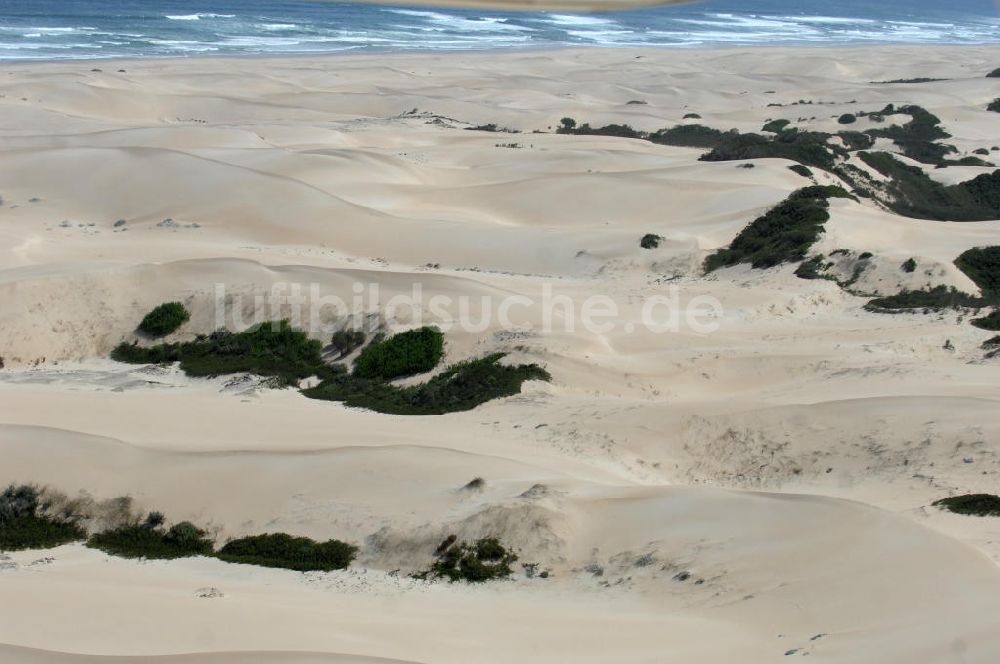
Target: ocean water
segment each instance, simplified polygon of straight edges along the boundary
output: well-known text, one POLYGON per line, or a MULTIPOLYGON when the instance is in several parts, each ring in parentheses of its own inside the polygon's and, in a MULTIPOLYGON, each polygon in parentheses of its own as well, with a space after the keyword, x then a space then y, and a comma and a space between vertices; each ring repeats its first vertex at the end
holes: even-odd
POLYGON ((997 0, 955 0, 946 3, 917 0, 716 0, 686 5, 597 14, 465 10, 287 0, 0 0, 0 60, 298 53, 326 53, 373 50, 443 50, 543 48, 564 45, 696 47, 706 45, 759 44, 950 43, 1000 43, 1000 5, 997 0))

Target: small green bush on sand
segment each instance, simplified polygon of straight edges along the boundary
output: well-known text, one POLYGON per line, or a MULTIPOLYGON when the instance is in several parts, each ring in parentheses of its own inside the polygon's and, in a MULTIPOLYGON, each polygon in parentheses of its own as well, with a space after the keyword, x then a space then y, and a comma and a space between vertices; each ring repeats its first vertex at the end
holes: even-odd
POLYGON ((139 331, 151 337, 162 337, 175 331, 182 325, 189 320, 190 315, 181 302, 168 302, 158 306, 145 315, 138 327, 139 331))
POLYGON ((272 533, 245 537, 232 540, 223 546, 216 555, 220 559, 227 562, 247 564, 301 571, 330 571, 347 568, 356 555, 358 548, 353 545, 334 539, 322 543, 303 537, 295 537, 282 533, 272 533))

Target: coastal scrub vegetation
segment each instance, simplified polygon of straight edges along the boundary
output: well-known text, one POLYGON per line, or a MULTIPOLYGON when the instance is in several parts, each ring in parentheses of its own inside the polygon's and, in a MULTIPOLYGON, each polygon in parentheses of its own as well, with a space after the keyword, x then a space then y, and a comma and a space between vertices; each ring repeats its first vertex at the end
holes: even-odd
POLYGON ((973 326, 989 331, 1000 331, 1000 309, 995 309, 987 315, 973 319, 970 321, 973 326))
MULTIPOLYGON (((404 387, 391 384, 390 380, 435 369, 443 357, 443 334, 435 328, 425 327, 374 341, 361 352, 351 373, 341 364, 329 364, 322 359, 322 344, 283 320, 257 325, 237 334, 222 329, 189 342, 146 346, 123 342, 112 351, 112 360, 136 364, 179 363, 182 370, 191 376, 215 376, 236 373, 248 373, 272 379, 272 386, 295 387, 303 379, 314 376, 320 379, 319 384, 301 391, 309 398, 344 402, 347 406, 371 409, 379 413, 414 415, 444 414, 472 409, 490 400, 519 394, 524 380, 551 380, 547 371, 535 364, 510 366, 499 363, 506 354, 497 353, 453 365, 424 383, 404 387)), ((340 339, 339 350, 343 357, 344 349, 359 338, 340 339)))
POLYGON ((979 493, 981 494, 967 494, 940 499, 932 503, 933 505, 958 514, 980 516, 1000 516, 1000 496, 979 493))
POLYGON ((430 371, 438 364, 443 356, 444 338, 440 331, 431 327, 424 327, 397 334, 387 339, 374 341, 361 352, 354 365, 354 374, 359 377, 387 381, 430 371))
POLYGON ((987 78, 1000 78, 1000 67, 998 67, 986 75, 987 78))
POLYGON ((828 199, 832 197, 851 198, 850 194, 841 188, 834 186, 812 186, 799 189, 782 202, 744 228, 728 247, 711 254, 705 261, 705 272, 711 272, 719 268, 748 263, 754 268, 769 268, 785 262, 801 261, 823 231, 825 222, 829 219, 828 199))
POLYGON ((864 306, 866 310, 877 313, 892 313, 908 310, 915 310, 936 311, 944 309, 978 309, 988 305, 987 301, 982 298, 960 291, 953 287, 948 287, 942 284, 928 290, 905 290, 893 295, 873 299, 864 306))
POLYGON ((84 530, 70 520, 58 517, 47 513, 47 506, 42 499, 39 489, 32 485, 10 485, 0 495, 0 551, 14 551, 28 549, 50 548, 71 542, 85 539, 86 535, 84 530))
POLYGON ((517 561, 517 555, 507 548, 496 538, 483 538, 471 543, 459 542, 455 535, 451 535, 438 546, 435 553, 436 559, 429 570, 413 575, 418 578, 446 578, 450 581, 464 581, 478 583, 510 576, 513 572, 511 565, 517 561))
POLYGON ((288 569, 299 571, 332 571, 348 567, 355 557, 358 550, 356 546, 334 539, 322 543, 303 537, 295 537, 282 533, 272 533, 251 536, 230 540, 215 554, 219 559, 227 562, 288 569))
POLYGON ((1000 295, 1000 246, 975 247, 964 252, 956 258, 955 265, 964 273, 986 294, 1000 295))
POLYGON ((640 240, 640 247, 644 249, 655 249, 659 247, 660 243, 663 239, 662 237, 656 234, 645 234, 640 240))
POLYGON ((187 521, 182 521, 165 530, 162 525, 163 516, 154 512, 144 523, 125 526, 92 535, 85 545, 115 556, 129 558, 162 559, 172 559, 203 555, 208 556, 213 554, 213 544, 204 531, 187 521))
POLYGON ((139 331, 151 337, 160 337, 165 336, 175 331, 182 325, 189 320, 190 314, 181 302, 168 302, 158 306, 145 315, 138 327, 139 331))
POLYGON ((986 111, 1000 112, 1000 97, 993 99, 986 107, 986 111))

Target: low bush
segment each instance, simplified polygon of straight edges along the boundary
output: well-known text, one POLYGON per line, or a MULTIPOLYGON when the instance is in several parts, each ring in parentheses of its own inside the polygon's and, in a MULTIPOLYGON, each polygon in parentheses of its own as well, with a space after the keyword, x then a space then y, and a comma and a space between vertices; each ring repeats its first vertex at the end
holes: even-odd
POLYGON ((502 545, 497 538, 482 538, 471 544, 464 542, 458 542, 456 536, 449 536, 437 549, 435 553, 437 559, 428 571, 415 575, 421 578, 446 578, 450 581, 464 581, 476 583, 508 577, 513 571, 510 566, 517 560, 517 555, 502 545))
POLYGON ((813 172, 807 167, 800 164, 795 164, 788 167, 791 171, 803 177, 809 178, 813 177, 813 172))
POLYGON ((470 410, 493 399, 512 396, 520 392, 522 383, 527 380, 551 380, 549 373, 536 364, 509 366, 498 364, 504 353, 498 353, 478 359, 453 365, 424 384, 401 387, 378 380, 364 379, 352 374, 342 373, 330 377, 316 386, 302 391, 305 396, 316 399, 339 401, 348 406, 366 408, 380 413, 404 415, 435 415, 470 410))
POLYGON ((871 300, 865 306, 866 310, 878 313, 891 313, 899 311, 919 309, 924 310, 933 310, 969 308, 981 308, 987 303, 981 298, 959 291, 953 287, 949 288, 943 285, 939 285, 929 290, 905 290, 897 294, 871 300))
POLYGON ((336 332, 332 335, 331 342, 332 347, 337 351, 339 357, 345 357, 365 343, 366 337, 364 332, 360 330, 345 329, 336 332))
POLYGON ((1000 331, 1000 309, 995 309, 985 316, 976 318, 975 318, 970 321, 973 326, 989 331, 1000 331))
POLYGON ((82 528, 73 523, 45 514, 39 490, 32 485, 11 485, 0 494, 0 551, 13 551, 29 549, 45 549, 84 539, 86 535, 82 528))
POLYGON ((211 555, 213 551, 212 541, 206 537, 206 533, 189 522, 181 522, 166 530, 159 526, 152 525, 157 520, 147 519, 146 523, 139 525, 130 525, 96 534, 91 536, 86 545, 111 555, 128 558, 171 559, 202 555, 211 555))
POLYGON ((722 267, 748 263, 754 268, 769 268, 785 262, 802 260, 823 231, 825 222, 829 219, 828 197, 850 197, 849 193, 838 187, 811 186, 795 191, 785 200, 752 222, 739 233, 728 248, 720 249, 705 260, 705 271, 709 272, 722 267))
POLYGON ((988 78, 1000 78, 1000 68, 998 68, 993 70, 985 76, 988 78))
POLYGON ((891 180, 884 187, 885 205, 898 214, 914 218, 955 221, 980 221, 1000 218, 1000 170, 953 185, 943 185, 927 176, 920 168, 903 163, 887 152, 862 152, 858 155, 864 163, 891 180))
POLYGON ((654 249, 658 248, 663 238, 661 236, 654 234, 645 234, 640 241, 640 247, 644 249, 654 249))
POLYGON ((189 320, 190 315, 181 302, 168 302, 158 306, 145 315, 138 327, 139 331, 151 337, 160 337, 165 336, 175 331, 182 325, 189 320))
POLYGON ((901 270, 907 273, 912 273, 916 270, 917 264, 914 258, 911 257, 904 262, 901 266, 901 270))
POLYGON ((698 114, 699 113, 695 113, 691 112, 693 113, 688 113, 683 116, 683 119, 700 119, 703 117, 698 114))
POLYGON ((660 129, 648 136, 648 140, 654 143, 679 147, 714 148, 721 140, 724 132, 699 124, 692 124, 688 125, 680 125, 669 128, 660 129))
POLYGON ((775 133, 779 133, 783 131, 790 125, 790 121, 786 119, 776 119, 768 122, 762 126, 762 131, 765 131, 775 133))
POLYGON ((437 328, 424 327, 397 334, 385 340, 374 341, 361 352, 354 365, 354 374, 360 378, 377 379, 385 381, 426 372, 435 368, 443 356, 444 336, 437 328))
POLYGON ((353 545, 337 540, 319 542, 303 537, 295 537, 282 533, 272 533, 245 537, 229 541, 215 554, 222 561, 301 571, 330 571, 347 568, 356 555, 358 548, 353 545))
POLYGON ((872 84, 916 84, 934 82, 945 81, 950 79, 917 77, 916 78, 898 79, 883 81, 873 81, 872 84))
POLYGON ((219 330, 190 342, 143 347, 136 344, 122 343, 113 350, 111 357, 118 361, 137 364, 157 364, 177 361, 184 372, 192 376, 214 376, 243 372, 275 378, 280 385, 290 386, 309 376, 322 375, 328 370, 321 357, 322 344, 309 338, 303 331, 292 328, 287 320, 260 324, 240 333, 219 330))
POLYGON ((852 124, 856 122, 857 118, 854 114, 850 113, 845 113, 838 117, 838 123, 843 125, 852 124))
POLYGON ((1000 246, 988 246, 969 249, 961 254, 955 261, 955 265, 964 273, 986 294, 1000 294, 1000 246))
POLYGON ((986 110, 994 112, 1000 112, 1000 98, 996 98, 986 106, 986 110))
POLYGON ((980 516, 1000 516, 1000 497, 990 494, 968 494, 936 500, 931 504, 958 514, 980 516))

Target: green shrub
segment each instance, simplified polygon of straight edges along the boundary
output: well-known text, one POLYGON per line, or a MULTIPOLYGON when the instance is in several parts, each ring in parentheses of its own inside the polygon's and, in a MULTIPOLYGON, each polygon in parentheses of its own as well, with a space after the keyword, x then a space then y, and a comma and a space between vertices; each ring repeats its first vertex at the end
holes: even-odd
POLYGON ((517 556, 505 547, 495 538, 483 538, 470 545, 465 542, 457 542, 457 538, 450 536, 437 548, 436 555, 437 559, 428 571, 416 575, 422 578, 446 578, 452 582, 461 580, 476 583, 508 577, 513 571, 510 565, 517 561, 517 556))
POLYGON ((691 112, 691 113, 684 114, 683 119, 700 119, 703 117, 696 113, 691 112))
POLYGON ((84 539, 86 535, 82 529, 70 522, 56 519, 43 513, 39 490, 32 485, 11 485, 0 494, 0 551, 13 551, 29 549, 45 549, 84 539))
POLYGON ((339 358, 348 355, 359 347, 364 344, 366 337, 364 332, 360 330, 345 329, 336 332, 332 335, 331 344, 333 348, 337 351, 339 358))
POLYGON ((190 319, 190 315, 181 302, 168 302, 158 306, 151 311, 143 318, 138 327, 139 331, 152 337, 162 337, 173 332, 190 319))
POLYGON ((470 410, 490 400, 514 395, 520 392, 522 383, 527 380, 551 380, 548 372, 535 364, 511 366, 498 364, 504 353, 498 353, 478 359, 453 365, 426 383, 404 387, 395 386, 380 380, 365 379, 353 374, 338 374, 331 376, 316 386, 302 391, 309 398, 344 402, 346 406, 366 408, 380 413, 404 415, 435 415, 470 410))
POLYGON ((917 264, 914 258, 911 257, 904 262, 901 266, 902 271, 908 273, 912 273, 916 270, 917 264))
POLYGON ((978 176, 968 181, 953 185, 943 185, 931 179, 919 168, 901 162, 890 154, 881 152, 862 152, 858 154, 864 163, 891 180, 883 189, 889 198, 883 202, 893 211, 901 215, 914 218, 955 221, 980 221, 1000 218, 1000 170, 978 176))
POLYGON ((648 140, 654 143, 680 147, 712 148, 719 143, 723 135, 721 131, 698 124, 680 125, 669 128, 663 128, 649 135, 648 140))
POLYGON ((318 341, 309 339, 305 333, 290 326, 287 320, 270 323, 262 323, 240 333, 219 330, 206 337, 200 337, 194 341, 145 347, 124 343, 114 349, 111 356, 118 361, 137 364, 162 363, 179 361, 182 370, 190 376, 214 376, 244 372, 274 378, 282 385, 295 385, 303 378, 324 373, 328 368, 321 359, 322 344, 318 341))
POLYGON ((955 261, 955 265, 964 273, 986 294, 1000 294, 1000 246, 987 246, 970 249, 962 253, 955 261))
POLYGON ((640 241, 640 247, 644 249, 654 249, 658 248, 663 238, 661 236, 654 234, 645 234, 640 241))
POLYGON ((968 494, 936 500, 932 504, 957 514, 981 516, 1000 516, 1000 497, 990 494, 968 494))
POLYGON ((574 118, 568 117, 563 117, 560 121, 560 127, 556 130, 561 133, 568 133, 573 131, 577 127, 577 123, 574 118))
POLYGON ((891 313, 899 311, 917 309, 932 310, 970 308, 981 308, 987 303, 981 298, 959 291, 953 287, 949 288, 943 285, 939 285, 929 290, 906 290, 894 295, 873 299, 864 306, 866 310, 878 313, 891 313))
POLYGON ((986 110, 994 112, 1000 112, 1000 98, 996 98, 986 106, 986 110))
POLYGON ((148 518, 146 524, 126 526, 92 535, 86 545, 111 555, 128 558, 169 559, 212 554, 213 545, 204 532, 189 522, 181 522, 166 530, 159 527, 150 527, 148 518))
POLYGON ((915 78, 899 79, 884 81, 873 81, 872 84, 916 84, 934 82, 945 81, 950 79, 920 77, 915 78))
POLYGON ((997 68, 992 71, 985 76, 988 78, 1000 78, 1000 68, 997 68))
POLYGON ((800 164, 795 164, 788 167, 790 170, 803 177, 810 178, 813 176, 812 171, 807 167, 800 164))
POLYGON ((424 327, 398 334, 387 339, 373 342, 364 349, 357 359, 354 366, 354 374, 360 378, 377 379, 388 381, 398 378, 427 372, 435 368, 443 356, 443 335, 437 328, 424 327))
POLYGON ((855 115, 850 113, 845 113, 838 117, 838 123, 844 125, 851 124, 855 123, 857 119, 855 115))
POLYGON ((785 262, 802 260, 823 231, 825 222, 829 219, 828 197, 850 197, 849 193, 838 187, 811 186, 795 191, 784 201, 752 222, 739 233, 728 248, 720 249, 705 260, 705 272, 710 272, 718 268, 748 263, 754 268, 769 268, 785 262))
POLYGON ((778 133, 782 132, 790 123, 790 121, 786 119, 777 119, 768 122, 762 126, 762 131, 768 131, 766 132, 778 133))
POLYGON ((973 326, 990 331, 1000 331, 1000 309, 995 309, 985 316, 973 319, 970 321, 973 326))
POLYGON ((247 564, 300 571, 330 571, 347 568, 357 553, 357 547, 338 540, 319 542, 303 537, 295 537, 282 533, 274 533, 246 537, 231 540, 220 549, 216 555, 220 559, 227 562, 247 564))

